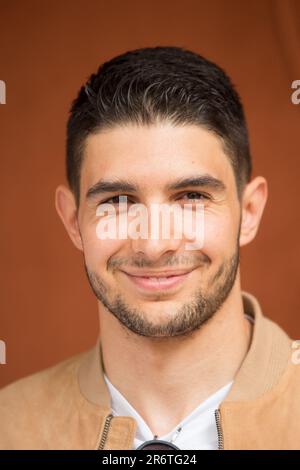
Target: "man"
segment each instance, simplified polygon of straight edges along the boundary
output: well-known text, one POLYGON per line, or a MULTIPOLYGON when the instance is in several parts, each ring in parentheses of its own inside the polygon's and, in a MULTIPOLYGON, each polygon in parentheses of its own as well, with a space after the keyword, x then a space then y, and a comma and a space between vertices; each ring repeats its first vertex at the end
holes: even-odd
MULTIPOLYGON (((154 47, 127 52, 102 65, 81 89, 72 106, 67 129, 67 170, 68 186, 60 185, 56 191, 56 209, 74 245, 82 252, 88 280, 98 302, 100 328, 96 343, 91 349, 7 386, 0 393, 0 447, 7 449, 119 449, 165 448, 193 449, 300 449, 300 369, 292 360, 292 341, 282 329, 263 315, 258 300, 251 294, 241 290, 239 249, 255 238, 267 199, 267 181, 261 176, 251 177, 251 162, 245 118, 239 96, 224 71, 198 54, 176 47, 154 47), (174 237, 179 219, 174 220, 169 237, 131 236, 102 236, 99 222, 116 222, 123 227, 124 215, 133 222, 131 207, 141 206, 149 211, 147 216, 150 221, 155 205, 178 206, 195 221, 198 208, 202 210, 203 241, 190 247, 190 232, 174 237), (106 217, 102 210, 105 204, 116 210, 106 217)), ((145 233, 150 234, 151 222, 145 233)))

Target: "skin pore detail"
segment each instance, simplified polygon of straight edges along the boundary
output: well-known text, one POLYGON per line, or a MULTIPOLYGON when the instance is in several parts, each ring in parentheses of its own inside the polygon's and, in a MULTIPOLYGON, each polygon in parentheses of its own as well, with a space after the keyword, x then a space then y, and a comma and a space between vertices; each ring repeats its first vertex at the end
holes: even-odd
MULTIPOLYGON (((81 171, 80 204, 78 209, 72 192, 64 186, 58 187, 56 203, 57 209, 74 244, 82 252, 88 281, 98 303, 99 329, 105 372, 112 383, 144 419, 154 434, 159 436, 168 432, 206 398, 234 378, 249 348, 251 340, 251 325, 244 315, 240 284, 239 249, 255 237, 267 198, 266 180, 258 176, 245 186, 242 201, 238 201, 234 171, 219 138, 211 132, 196 125, 176 126, 166 122, 151 126, 122 125, 88 136, 81 171), (96 235, 97 204, 124 193, 131 201, 149 206, 153 203, 187 202, 189 193, 204 193, 210 197, 204 201, 204 244, 200 250, 184 251, 185 239, 115 239, 99 240, 96 235), (166 277, 173 273, 178 276, 178 282, 171 287, 154 289, 143 278, 159 276, 166 277), (194 175, 207 175, 197 183, 178 188, 178 180, 189 180, 194 175), (117 187, 101 184, 105 182, 115 183, 120 180, 128 182, 127 191, 115 191, 117 187), (214 180, 223 182, 214 186, 214 180)), ((83 395, 94 403, 98 403, 97 365, 98 353, 96 346, 80 368, 79 381, 83 395)))

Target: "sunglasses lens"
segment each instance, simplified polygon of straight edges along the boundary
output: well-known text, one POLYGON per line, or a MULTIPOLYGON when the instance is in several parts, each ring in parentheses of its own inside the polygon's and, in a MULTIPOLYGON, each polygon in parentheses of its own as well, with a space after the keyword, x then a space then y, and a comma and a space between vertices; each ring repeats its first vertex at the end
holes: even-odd
POLYGON ((136 450, 181 450, 173 444, 169 442, 155 439, 157 440, 153 440, 147 441, 140 445, 136 450))

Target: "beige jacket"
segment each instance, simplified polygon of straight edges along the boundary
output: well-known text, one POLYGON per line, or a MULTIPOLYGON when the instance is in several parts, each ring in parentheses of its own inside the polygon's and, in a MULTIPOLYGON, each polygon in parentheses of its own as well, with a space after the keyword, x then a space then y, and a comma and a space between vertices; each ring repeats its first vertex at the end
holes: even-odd
MULTIPOLYGON (((89 351, 85 351, 46 369, 19 380, 7 386, 0 391, 0 449, 132 449, 137 424, 134 418, 129 416, 118 416, 112 417, 110 407, 110 395, 103 377, 103 363, 100 364, 101 404, 97 405, 88 401, 80 391, 77 372, 81 362, 89 351)), ((244 311, 255 319, 251 346, 236 376, 229 393, 216 412, 216 427, 218 431, 220 449, 300 449, 300 365, 292 360, 292 341, 280 327, 264 316, 257 300, 252 294, 242 291, 244 311)))

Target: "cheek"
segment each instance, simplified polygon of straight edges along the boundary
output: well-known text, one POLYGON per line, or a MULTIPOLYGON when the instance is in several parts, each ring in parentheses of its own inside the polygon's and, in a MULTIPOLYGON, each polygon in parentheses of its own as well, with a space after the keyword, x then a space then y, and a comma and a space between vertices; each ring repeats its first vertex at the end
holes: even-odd
POLYGON ((98 239, 96 232, 96 226, 88 228, 82 234, 84 250, 85 261, 89 268, 98 271, 101 269, 105 272, 108 260, 116 253, 121 249, 124 244, 124 240, 112 239, 98 239))
POLYGON ((211 259, 213 262, 213 259, 218 257, 223 254, 231 253, 234 248, 236 244, 235 233, 235 225, 230 214, 216 214, 210 213, 205 215, 204 224, 204 243, 203 250, 211 259))

